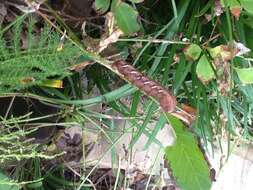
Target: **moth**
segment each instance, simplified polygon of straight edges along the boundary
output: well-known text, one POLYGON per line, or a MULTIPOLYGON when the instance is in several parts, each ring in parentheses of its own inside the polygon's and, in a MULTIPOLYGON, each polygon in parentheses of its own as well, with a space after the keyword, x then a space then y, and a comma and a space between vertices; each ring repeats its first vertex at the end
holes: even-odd
POLYGON ((152 97, 159 102, 160 106, 165 112, 169 112, 170 113, 174 111, 176 107, 177 101, 176 103, 176 98, 166 89, 159 84, 143 74, 136 69, 125 61, 121 60, 114 62, 112 65, 121 75, 131 83, 142 91, 147 95, 151 97, 152 97))

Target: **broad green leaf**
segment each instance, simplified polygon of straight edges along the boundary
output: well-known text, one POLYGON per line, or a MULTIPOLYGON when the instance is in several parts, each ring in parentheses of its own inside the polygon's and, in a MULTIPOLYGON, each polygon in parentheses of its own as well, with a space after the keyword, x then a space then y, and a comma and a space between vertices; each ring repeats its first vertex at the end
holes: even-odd
POLYGON ((247 11, 252 14, 253 14, 253 0, 241 0, 242 7, 247 11))
POLYGON ((135 11, 133 7, 132 7, 126 3, 120 1, 117 3, 115 3, 115 5, 112 10, 113 13, 118 26, 125 34, 131 34, 136 32, 139 31, 140 27, 139 23, 138 22, 138 15, 137 11, 135 11))
POLYGON ((10 179, 11 178, 9 178, 4 174, 0 171, 0 190, 17 190, 19 189, 18 186, 14 185, 12 185, 12 183, 10 179))
POLYGON ((198 59, 202 51, 200 47, 196 44, 192 44, 190 45, 186 48, 184 52, 187 58, 194 61, 198 59))
POLYGON ((199 61, 198 62, 196 69, 196 72, 198 77, 203 83, 207 83, 208 82, 212 79, 215 78, 215 74, 206 56, 207 55, 202 55, 199 61))
POLYGON ((109 8, 110 6, 110 0, 95 0, 95 7, 96 11, 102 14, 106 12, 109 8))
POLYGON ((238 76, 242 83, 247 84, 252 84, 253 82, 253 69, 252 67, 250 68, 235 68, 236 72, 237 72, 238 76))
POLYGON ((166 149, 166 158, 168 161, 171 171, 172 169, 172 174, 175 178, 178 184, 182 190, 210 190, 211 186, 210 171, 207 162, 204 157, 204 156, 199 148, 197 139, 195 137, 192 133, 188 131, 186 127, 182 123, 182 122, 172 116, 168 116, 169 121, 174 129, 176 136, 176 141, 174 145, 166 149))

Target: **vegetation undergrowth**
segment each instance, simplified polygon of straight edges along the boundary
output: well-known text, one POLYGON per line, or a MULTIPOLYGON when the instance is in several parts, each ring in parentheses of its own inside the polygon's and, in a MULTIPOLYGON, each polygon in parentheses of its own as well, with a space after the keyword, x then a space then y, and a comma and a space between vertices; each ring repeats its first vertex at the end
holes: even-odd
POLYGON ((25 1, 25 5, 20 5, 18 0, 3 4, 7 11, 2 23, 0 34, 0 104, 2 108, 0 119, 0 158, 1 164, 0 189, 109 189, 147 189, 167 187, 163 174, 163 169, 170 170, 170 185, 179 187, 184 190, 209 190, 214 177, 210 174, 213 170, 208 159, 215 151, 229 159, 233 146, 242 141, 252 142, 252 86, 253 80, 252 57, 253 41, 250 37, 253 33, 253 0, 247 0, 167 1, 135 0, 95 0, 94 4, 83 2, 69 4, 69 1, 46 1, 42 3, 25 1), (156 146, 157 153, 153 153, 150 168, 141 170, 139 165, 133 167, 135 163, 136 146, 141 145, 142 149, 137 151, 153 150, 151 146, 156 146), (169 113, 164 112, 162 98, 154 97, 167 90, 176 98, 177 107, 169 113), (174 138, 174 144, 169 146, 158 134, 169 125, 173 132, 170 138, 174 138), (127 64, 132 65, 143 73, 141 77, 131 69, 129 74, 113 64, 119 60, 124 61, 124 68, 130 68, 127 64), (152 177, 164 156, 166 162, 160 170, 160 175, 154 179, 152 177), (103 161, 110 155, 110 167, 103 161), (147 88, 149 83, 152 88, 158 89, 154 96, 154 90, 147 88), (79 13, 77 7, 83 7, 84 13, 79 13), (144 184, 138 177, 142 174, 145 180, 144 184))

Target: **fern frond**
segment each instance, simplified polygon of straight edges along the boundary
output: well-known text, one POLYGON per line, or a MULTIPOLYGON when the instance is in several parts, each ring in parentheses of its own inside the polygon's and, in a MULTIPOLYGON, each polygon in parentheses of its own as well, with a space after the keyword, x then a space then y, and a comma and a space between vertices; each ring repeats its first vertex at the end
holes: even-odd
POLYGON ((34 20, 30 19, 29 18, 27 30, 27 47, 23 49, 21 35, 23 32, 23 27, 24 19, 19 19, 10 29, 13 34, 12 40, 6 40, 5 33, 0 32, 0 93, 12 92, 14 91, 23 89, 34 85, 38 85, 49 78, 61 79, 71 74, 67 69, 72 62, 72 65, 81 54, 79 49, 69 42, 64 43, 64 48, 60 51, 57 50, 60 42, 60 35, 56 32, 51 30, 49 26, 45 26, 39 36, 34 36, 34 20))

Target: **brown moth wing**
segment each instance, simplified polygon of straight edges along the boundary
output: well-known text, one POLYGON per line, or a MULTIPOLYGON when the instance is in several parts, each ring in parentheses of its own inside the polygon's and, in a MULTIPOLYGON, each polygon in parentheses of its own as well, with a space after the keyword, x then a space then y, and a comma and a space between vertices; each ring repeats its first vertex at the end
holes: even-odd
POLYGON ((176 104, 176 98, 167 90, 159 84, 141 73, 132 66, 130 65, 126 62, 122 60, 114 62, 112 66, 117 69, 119 73, 123 75, 124 77, 125 78, 135 86, 137 87, 147 95, 152 97, 158 101, 162 109, 166 112, 172 112, 175 110, 176 104))

